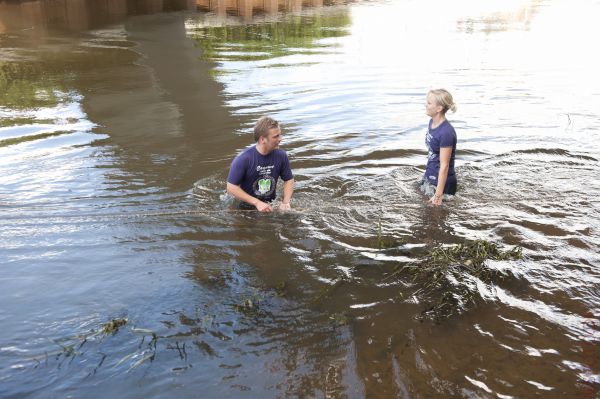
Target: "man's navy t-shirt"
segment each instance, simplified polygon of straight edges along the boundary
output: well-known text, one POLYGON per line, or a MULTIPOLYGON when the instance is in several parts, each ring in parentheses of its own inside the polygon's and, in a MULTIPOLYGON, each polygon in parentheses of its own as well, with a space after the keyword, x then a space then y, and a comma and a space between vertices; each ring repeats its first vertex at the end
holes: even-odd
POLYGON ((227 181, 232 184, 239 186, 248 194, 265 202, 273 200, 276 196, 276 187, 278 178, 281 177, 285 182, 293 178, 288 158, 286 152, 280 149, 276 149, 268 154, 264 155, 260 154, 254 144, 237 156, 232 162, 227 181))
POLYGON ((450 183, 456 182, 455 168, 454 170, 457 137, 455 131, 451 124, 446 120, 434 129, 431 128, 432 120, 429 120, 428 131, 425 141, 429 151, 427 165, 424 177, 432 185, 437 186, 440 166, 440 148, 452 147, 452 151, 449 163, 449 168, 446 186, 450 183))

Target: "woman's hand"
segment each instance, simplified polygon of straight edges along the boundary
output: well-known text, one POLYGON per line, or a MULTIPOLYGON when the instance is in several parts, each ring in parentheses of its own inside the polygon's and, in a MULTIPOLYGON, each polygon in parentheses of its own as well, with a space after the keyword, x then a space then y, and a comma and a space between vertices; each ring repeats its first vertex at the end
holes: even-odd
POLYGON ((440 195, 434 195, 430 200, 430 201, 433 205, 438 206, 442 204, 442 196, 440 195))
POLYGON ((291 209, 291 206, 289 202, 287 203, 283 203, 283 202, 279 205, 278 210, 281 211, 286 211, 291 209))

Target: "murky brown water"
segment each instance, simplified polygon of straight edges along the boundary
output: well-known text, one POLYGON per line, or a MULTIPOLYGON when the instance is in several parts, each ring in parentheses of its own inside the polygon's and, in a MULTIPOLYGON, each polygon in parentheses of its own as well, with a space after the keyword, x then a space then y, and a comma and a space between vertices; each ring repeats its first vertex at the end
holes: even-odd
POLYGON ((188 397, 469 398, 600 398, 600 283, 599 226, 600 82, 596 77, 600 65, 589 45, 600 32, 595 17, 600 9, 599 1, 422 2, 398 0, 365 3, 135 0, 0 2, 0 398, 188 397), (284 147, 290 155, 297 183, 292 213, 267 215, 237 211, 225 194, 224 183, 232 157, 251 142, 251 126, 261 114, 271 114, 284 125, 284 147), (446 86, 455 95, 460 111, 450 117, 459 135, 457 159, 459 194, 442 208, 432 209, 416 187, 426 161, 424 97, 429 87, 446 86), (523 260, 488 261, 489 268, 506 272, 507 279, 484 281, 465 272, 462 279, 447 275, 438 290, 402 267, 424 266, 431 249, 478 239, 490 240, 502 249, 523 247, 523 260), (129 323, 113 335, 96 334, 103 323, 125 317, 129 323), (455 294, 452 306, 439 313, 433 310, 446 289, 455 294))

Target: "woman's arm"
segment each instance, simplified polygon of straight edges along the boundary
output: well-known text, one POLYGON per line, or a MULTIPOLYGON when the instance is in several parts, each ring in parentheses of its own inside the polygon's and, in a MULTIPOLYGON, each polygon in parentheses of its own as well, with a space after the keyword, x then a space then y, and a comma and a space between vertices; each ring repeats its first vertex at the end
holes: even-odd
POLYGON ((440 167, 438 177, 438 181, 435 194, 431 199, 431 202, 435 205, 441 205, 445 185, 447 180, 449 168, 449 162, 451 157, 452 151, 452 147, 444 147, 440 149, 440 167))

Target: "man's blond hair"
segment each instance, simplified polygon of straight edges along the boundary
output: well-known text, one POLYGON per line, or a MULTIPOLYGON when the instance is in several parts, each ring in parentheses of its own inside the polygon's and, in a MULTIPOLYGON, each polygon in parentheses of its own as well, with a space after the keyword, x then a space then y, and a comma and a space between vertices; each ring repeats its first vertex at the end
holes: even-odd
POLYGON ((254 127, 254 138, 257 143, 261 137, 267 137, 270 130, 275 128, 279 128, 279 122, 272 118, 267 116, 262 116, 256 123, 254 127))

